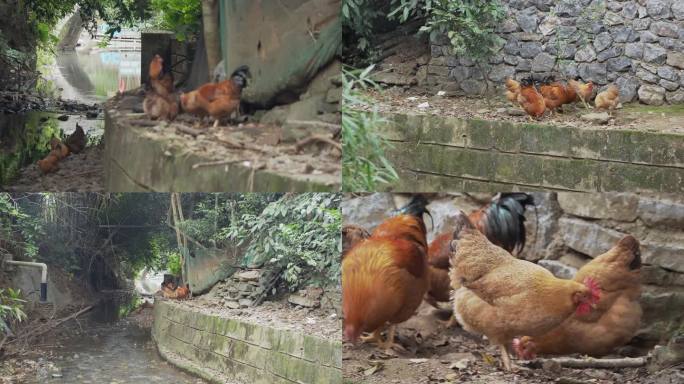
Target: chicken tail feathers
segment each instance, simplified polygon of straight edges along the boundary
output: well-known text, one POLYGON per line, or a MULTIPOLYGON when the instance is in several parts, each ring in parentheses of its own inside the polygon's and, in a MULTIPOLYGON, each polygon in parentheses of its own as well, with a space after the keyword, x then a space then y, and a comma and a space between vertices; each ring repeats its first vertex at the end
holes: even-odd
POLYGON ((406 214, 414 216, 422 219, 423 214, 427 214, 430 218, 434 229, 434 223, 433 218, 427 207, 429 203, 427 199, 422 195, 418 194, 414 195, 407 205, 397 210, 397 214, 406 214))
POLYGON ((250 70, 247 65, 240 65, 231 75, 231 79, 240 89, 244 88, 247 84, 248 80, 252 78, 250 70))
POLYGON ((483 227, 485 235, 493 242, 510 252, 514 251, 519 252, 524 248, 526 242, 525 219, 524 215, 525 207, 534 205, 534 199, 532 195, 525 193, 501 193, 496 196, 485 210, 483 227))

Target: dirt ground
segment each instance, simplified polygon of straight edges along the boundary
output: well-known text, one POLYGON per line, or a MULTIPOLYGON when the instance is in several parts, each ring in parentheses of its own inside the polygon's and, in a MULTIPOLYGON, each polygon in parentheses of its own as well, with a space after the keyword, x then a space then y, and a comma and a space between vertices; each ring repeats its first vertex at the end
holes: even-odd
POLYGON ((269 170, 277 173, 295 176, 308 175, 320 182, 331 184, 339 184, 341 177, 341 146, 338 138, 334 138, 335 124, 316 121, 304 121, 293 125, 263 124, 251 116, 242 118, 247 121, 240 123, 222 121, 218 127, 213 127, 213 120, 207 119, 203 120, 187 114, 181 114, 172 122, 159 122, 148 119, 142 111, 142 91, 138 90, 113 99, 107 109, 114 109, 121 114, 119 122, 131 126, 139 126, 148 128, 145 136, 157 140, 162 140, 170 146, 177 144, 185 148, 185 154, 197 154, 212 160, 207 162, 193 165, 197 168, 222 164, 241 163, 256 170, 269 170), (327 132, 315 134, 322 129, 327 132))
POLYGON ((104 191, 104 174, 102 162, 103 154, 102 145, 94 147, 89 147, 81 153, 71 155, 59 163, 59 168, 56 172, 43 175, 36 164, 31 164, 23 168, 20 174, 13 184, 3 187, 9 192, 32 192, 36 191, 69 192, 97 192, 104 191))
MULTIPOLYGON (((459 96, 445 96, 431 95, 411 90, 406 90, 396 87, 381 91, 371 90, 366 93, 374 101, 369 108, 376 107, 379 112, 405 113, 447 116, 468 119, 478 119, 515 122, 516 123, 530 123, 528 116, 524 114, 520 108, 512 106, 502 95, 490 99, 459 96)), ((679 105, 656 107, 642 105, 634 103, 625 105, 620 109, 614 111, 612 116, 605 125, 582 120, 580 116, 598 111, 586 109, 580 102, 566 107, 566 112, 552 115, 548 112, 536 122, 540 124, 548 124, 584 128, 617 129, 625 129, 654 132, 666 132, 684 134, 684 106, 679 105)))
POLYGON ((237 309, 231 309, 223 305, 220 299, 204 295, 185 301, 180 301, 179 303, 204 313, 235 318, 262 325, 266 325, 278 329, 285 329, 301 332, 305 330, 307 334, 331 340, 341 340, 342 321, 338 314, 332 311, 326 311, 319 308, 308 308, 291 305, 286 299, 275 301, 265 301, 261 306, 237 309))
POLYGON ((419 309, 418 314, 397 328, 397 340, 406 350, 387 353, 370 344, 361 344, 354 346, 348 343, 343 344, 343 371, 345 383, 382 384, 407 383, 417 384, 450 383, 502 384, 513 383, 559 383, 574 384, 643 383, 654 384, 679 383, 684 382, 684 366, 651 374, 644 368, 614 369, 572 369, 546 365, 542 368, 539 362, 526 362, 514 361, 519 367, 518 372, 508 373, 497 367, 500 363, 498 348, 491 346, 488 342, 468 333, 457 326, 447 329, 442 321, 445 314, 424 303, 419 309))

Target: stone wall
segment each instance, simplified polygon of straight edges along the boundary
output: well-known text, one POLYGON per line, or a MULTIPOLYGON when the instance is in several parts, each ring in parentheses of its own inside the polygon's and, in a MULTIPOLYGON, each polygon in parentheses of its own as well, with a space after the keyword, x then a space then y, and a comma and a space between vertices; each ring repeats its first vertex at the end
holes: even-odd
POLYGON ((342 367, 341 341, 331 341, 288 330, 281 330, 233 319, 204 314, 190 310, 178 304, 165 301, 155 302, 153 336, 161 355, 172 363, 206 379, 218 383, 230 382, 249 384, 342 384, 342 367))
POLYGON ((393 145, 386 153, 397 169, 400 179, 388 188, 394 191, 415 191, 417 184, 422 192, 452 190, 479 191, 546 189, 595 192, 610 191, 627 191, 676 192, 684 190, 684 135, 630 130, 612 130, 486 121, 426 115, 394 115, 385 116, 389 122, 380 128, 381 132, 393 145))
MULTIPOLYGON (((684 270, 684 197, 677 195, 646 195, 619 193, 590 194, 576 193, 533 193, 537 207, 526 211, 527 246, 519 257, 541 264, 560 277, 569 278, 590 259, 607 251, 624 235, 631 234, 640 241, 643 265, 642 278, 643 290, 641 300, 644 311, 641 330, 637 333, 634 343, 638 345, 651 345, 660 340, 665 340, 677 331, 684 332, 684 270)), ((341 207, 345 224, 356 224, 371 229, 408 201, 408 196, 380 193, 359 197, 345 198, 341 207)), ((480 203, 462 194, 430 196, 429 209, 434 219, 434 227, 428 222, 428 241, 432 240, 436 235, 452 228, 457 208, 469 212, 480 207, 480 203)), ((487 194, 475 194, 476 198, 487 201, 492 197, 487 194)))
MULTIPOLYGON (((612 82, 619 86, 622 102, 638 100, 653 105, 684 102, 684 2, 677 0, 502 0, 509 14, 499 28, 499 35, 505 40, 497 54, 490 59, 485 75, 495 84, 501 84, 505 78, 512 77, 518 79, 527 77, 532 73, 543 75, 553 74, 559 77, 580 78, 585 81, 592 81, 602 86, 612 82)), ((428 83, 467 94, 479 94, 485 91, 484 75, 469 58, 451 56, 448 40, 431 45, 432 57, 428 66, 428 83)))

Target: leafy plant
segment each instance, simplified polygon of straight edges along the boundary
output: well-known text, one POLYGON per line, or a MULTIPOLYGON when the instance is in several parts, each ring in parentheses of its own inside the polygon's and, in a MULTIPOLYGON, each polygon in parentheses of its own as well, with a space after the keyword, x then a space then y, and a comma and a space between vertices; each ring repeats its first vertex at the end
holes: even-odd
POLYGON ((377 89, 380 87, 371 79, 371 73, 374 68, 373 64, 363 70, 346 68, 343 69, 342 137, 343 147, 343 191, 367 191, 376 190, 379 183, 389 183, 396 180, 398 176, 392 164, 385 156, 385 150, 390 144, 376 132, 377 126, 387 121, 380 115, 374 107, 367 111, 373 102, 363 95, 363 91, 373 88, 377 89))
POLYGON ((500 1, 495 0, 396 0, 399 4, 396 9, 388 16, 398 18, 403 22, 413 17, 426 17, 425 25, 421 27, 420 31, 429 33, 431 41, 436 41, 443 36, 447 37, 455 54, 467 56, 475 61, 483 61, 491 56, 504 40, 495 33, 496 28, 505 17, 506 13, 500 1))
POLYGON ((243 262, 244 266, 265 264, 283 270, 283 275, 289 289, 293 291, 308 285, 315 285, 323 287, 339 285, 340 273, 339 255, 341 251, 340 235, 341 217, 339 207, 341 194, 313 193, 288 194, 276 201, 270 203, 259 215, 245 214, 233 221, 230 226, 223 231, 224 236, 240 245, 247 245, 243 262))
POLYGON ((181 41, 188 40, 189 37, 199 32, 200 28, 201 12, 201 0, 151 0, 151 7, 157 11, 155 18, 155 23, 157 27, 173 31, 176 33, 176 38, 181 41))
POLYGON ((378 5, 378 1, 370 0, 343 0, 342 5, 342 18, 344 46, 346 50, 359 51, 367 55, 371 50, 371 42, 374 31, 374 27, 376 20, 380 17, 384 17, 384 13, 378 5))
POLYGON ((0 329, 6 334, 11 332, 10 328, 12 323, 16 322, 20 322, 27 318, 23 310, 23 304, 26 300, 21 299, 21 294, 20 290, 13 290, 12 288, 0 289, 0 329))

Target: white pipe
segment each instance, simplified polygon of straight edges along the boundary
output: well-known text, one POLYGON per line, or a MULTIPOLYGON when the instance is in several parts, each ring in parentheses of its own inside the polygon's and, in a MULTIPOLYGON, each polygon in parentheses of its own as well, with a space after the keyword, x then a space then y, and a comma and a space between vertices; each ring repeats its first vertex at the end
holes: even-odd
POLYGON ((41 288, 40 301, 44 303, 47 299, 47 266, 45 263, 29 262, 23 261, 5 260, 4 263, 9 264, 28 267, 41 268, 41 288))

